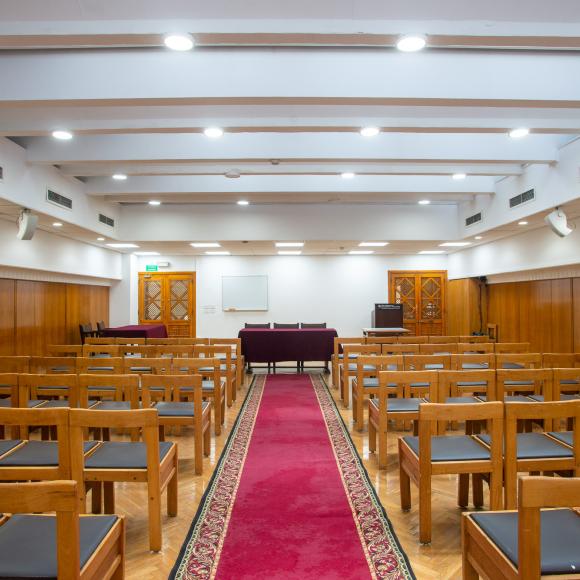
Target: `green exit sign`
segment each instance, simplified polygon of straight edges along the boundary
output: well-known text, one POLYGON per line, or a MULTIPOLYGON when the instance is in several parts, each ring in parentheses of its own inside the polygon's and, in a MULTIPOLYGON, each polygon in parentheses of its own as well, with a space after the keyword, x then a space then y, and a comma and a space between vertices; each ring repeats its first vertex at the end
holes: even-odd
POLYGON ((157 272, 158 270, 158 265, 154 264, 152 265, 146 265, 146 271, 149 272, 157 272))

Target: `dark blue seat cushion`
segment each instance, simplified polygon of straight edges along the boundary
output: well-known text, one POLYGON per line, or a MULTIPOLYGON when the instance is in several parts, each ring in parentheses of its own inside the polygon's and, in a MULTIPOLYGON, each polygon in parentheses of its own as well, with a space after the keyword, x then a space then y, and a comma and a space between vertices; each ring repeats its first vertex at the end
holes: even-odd
POLYGON ((91 409, 98 410, 108 411, 123 410, 131 410, 131 403, 128 401, 98 401, 91 409))
MULTIPOLYGON (((4 525, 0 526, 0 578, 57 578, 56 527, 56 518, 52 516, 13 515, 4 525)), ((85 565, 117 520, 118 516, 92 516, 80 518, 80 560, 81 568, 85 565)))
POLYGON ((523 364, 512 362, 506 362, 502 364, 502 368, 505 369, 521 369, 525 368, 523 364))
MULTIPOLYGON (((561 394, 560 396, 560 400, 562 401, 575 400, 579 398, 580 398, 580 395, 561 394)), ((536 401, 540 402, 544 402, 545 398, 543 395, 529 395, 530 398, 536 401)))
MULTIPOLYGON (((194 417, 194 404, 185 402, 168 402, 162 401, 157 403, 154 408, 156 408, 160 417, 194 417)), ((209 406, 209 402, 202 402, 203 409, 209 406)))
POLYGON ((566 444, 572 447, 573 445, 573 432, 571 431, 566 431, 562 432, 550 432, 550 435, 566 444))
MULTIPOLYGON (((388 398, 387 409, 388 413, 395 412, 417 412, 418 414, 420 404, 424 402, 423 399, 417 398, 388 398)), ((373 404, 378 410, 378 399, 376 398, 371 400, 371 404, 373 404)))
MULTIPOLYGON (((146 444, 139 442, 115 442, 107 441, 102 443, 96 451, 85 460, 85 468, 104 469, 147 469, 146 452, 146 444)), ((159 442, 160 458, 160 462, 167 455, 173 444, 169 442, 159 442)))
MULTIPOLYGON (((574 511, 567 509, 541 510, 541 574, 577 574, 580 569, 580 517, 574 511)), ((517 568, 518 564, 518 514, 513 512, 504 513, 473 513, 470 517, 478 524, 494 543, 517 568)))
POLYGON ((479 399, 475 397, 471 397, 467 396, 468 397, 447 397, 445 401, 446 404, 463 404, 479 403, 483 402, 479 399))
POLYGON ((489 367, 488 363, 472 363, 468 362, 462 364, 462 369, 467 370, 482 370, 489 369, 489 367))
POLYGON ((460 387, 480 387, 487 388, 487 382, 483 381, 460 381, 462 382, 457 382, 457 386, 460 387))
MULTIPOLYGON (((572 450, 552 440, 544 434, 532 432, 533 433, 517 433, 517 459, 550 458, 564 458, 573 456, 572 450)), ((486 434, 479 435, 477 436, 489 446, 491 440, 490 436, 486 434)))
MULTIPOLYGON (((28 466, 45 467, 58 466, 58 443, 54 441, 43 441, 31 440, 19 448, 9 455, 0 459, 0 466, 5 467, 24 467, 28 466)), ((89 441, 84 443, 84 451, 86 453, 98 444, 94 441, 89 441)))
MULTIPOLYGON (((533 402, 530 398, 530 397, 523 395, 509 395, 504 397, 504 402, 533 402)), ((487 396, 483 395, 478 395, 478 398, 483 401, 487 401, 487 396)))
MULTIPOLYGON (((433 462, 452 461, 487 460, 490 458, 490 451, 470 436, 461 435, 457 436, 435 436, 431 438, 431 458, 433 462)), ((419 438, 412 436, 406 436, 402 438, 406 442, 416 455, 419 455, 419 438)))
POLYGON ((68 400, 64 399, 59 399, 57 400, 53 400, 43 401, 42 408, 66 408, 70 407, 70 404, 68 400))
POLYGON ((4 399, 0 399, 0 408, 8 408, 12 406, 11 403, 11 399, 9 398, 2 398, 4 399))
POLYGON ((22 442, 19 440, 0 440, 0 456, 9 451, 22 442))

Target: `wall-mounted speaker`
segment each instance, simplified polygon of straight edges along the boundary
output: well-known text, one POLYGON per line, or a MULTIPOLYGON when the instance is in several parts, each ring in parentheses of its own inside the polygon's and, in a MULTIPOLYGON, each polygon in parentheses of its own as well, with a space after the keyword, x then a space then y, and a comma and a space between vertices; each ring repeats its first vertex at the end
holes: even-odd
POLYGON ((18 227, 17 238, 23 240, 31 240, 33 237, 37 227, 38 221, 38 216, 31 213, 30 214, 30 210, 25 209, 21 211, 18 220, 18 227))
POLYGON ((569 235, 573 230, 568 226, 566 214, 564 212, 561 208, 557 207, 555 210, 545 217, 545 221, 550 227, 554 233, 560 237, 565 237, 569 235))

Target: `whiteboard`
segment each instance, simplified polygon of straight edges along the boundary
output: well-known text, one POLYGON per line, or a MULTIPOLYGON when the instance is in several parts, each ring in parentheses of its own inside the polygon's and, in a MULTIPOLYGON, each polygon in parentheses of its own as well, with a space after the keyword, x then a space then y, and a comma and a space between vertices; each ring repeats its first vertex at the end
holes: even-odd
POLYGON ((222 276, 222 307, 224 311, 268 311, 268 277, 264 275, 258 276, 222 276))

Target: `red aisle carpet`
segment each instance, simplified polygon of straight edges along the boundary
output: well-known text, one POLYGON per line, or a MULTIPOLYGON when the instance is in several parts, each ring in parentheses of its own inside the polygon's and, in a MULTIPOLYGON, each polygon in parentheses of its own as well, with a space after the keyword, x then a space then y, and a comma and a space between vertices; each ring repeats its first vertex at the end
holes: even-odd
POLYGON ((267 378, 257 377, 240 414, 172 575, 178 579, 216 578, 220 580, 245 579, 317 579, 414 578, 412 573, 362 467, 329 392, 320 378, 303 375, 274 375, 267 378))

